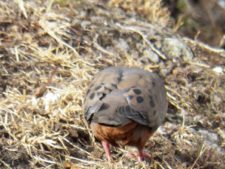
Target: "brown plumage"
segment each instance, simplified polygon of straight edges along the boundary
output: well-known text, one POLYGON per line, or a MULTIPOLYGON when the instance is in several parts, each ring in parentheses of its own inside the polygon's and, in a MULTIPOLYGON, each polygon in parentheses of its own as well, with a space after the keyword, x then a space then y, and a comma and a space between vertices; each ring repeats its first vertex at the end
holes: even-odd
POLYGON ((137 147, 138 151, 137 156, 138 160, 143 160, 144 156, 143 149, 147 141, 150 137, 163 122, 167 111, 168 103, 166 97, 166 93, 164 85, 161 79, 156 74, 136 68, 111 67, 101 71, 95 76, 88 89, 84 104, 85 114, 85 118, 89 123, 94 136, 101 141, 106 153, 107 159, 111 161, 111 157, 109 148, 109 144, 116 145, 125 145, 137 147))

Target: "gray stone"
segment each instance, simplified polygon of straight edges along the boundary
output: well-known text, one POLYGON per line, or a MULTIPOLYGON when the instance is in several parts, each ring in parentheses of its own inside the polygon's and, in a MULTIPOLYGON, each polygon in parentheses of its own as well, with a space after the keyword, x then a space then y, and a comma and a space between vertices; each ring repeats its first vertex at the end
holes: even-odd
POLYGON ((162 50, 169 58, 173 59, 180 58, 180 56, 183 60, 187 61, 193 59, 193 57, 194 57, 192 52, 190 48, 181 40, 176 38, 165 38, 163 41, 162 50))
POLYGON ((147 57, 150 61, 154 63, 158 63, 159 62, 159 58, 157 54, 155 54, 152 50, 148 49, 145 49, 143 53, 145 57, 147 57))

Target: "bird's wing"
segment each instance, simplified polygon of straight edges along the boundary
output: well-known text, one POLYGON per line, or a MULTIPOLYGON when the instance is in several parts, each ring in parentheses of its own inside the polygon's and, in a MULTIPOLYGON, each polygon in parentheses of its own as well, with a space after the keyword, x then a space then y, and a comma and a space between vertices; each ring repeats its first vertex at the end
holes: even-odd
POLYGON ((131 121, 134 121, 145 126, 153 127, 157 127, 161 124, 164 119, 167 110, 167 106, 166 93, 163 84, 159 77, 154 74, 140 69, 132 68, 109 68, 97 74, 92 83, 88 92, 85 104, 86 109, 85 117, 88 121, 92 121, 103 124, 115 126, 124 125, 131 121))

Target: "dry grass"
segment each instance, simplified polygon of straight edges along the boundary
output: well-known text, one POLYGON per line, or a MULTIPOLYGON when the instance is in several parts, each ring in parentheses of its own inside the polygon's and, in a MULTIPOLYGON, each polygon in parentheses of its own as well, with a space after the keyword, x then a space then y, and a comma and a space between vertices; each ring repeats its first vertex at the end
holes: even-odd
POLYGON ((136 12, 142 16, 148 19, 149 22, 166 26, 168 25, 170 18, 169 12, 167 8, 162 6, 162 1, 160 0, 157 1, 153 0, 136 0, 135 2, 131 0, 111 0, 110 2, 110 6, 111 5, 123 8, 125 10, 131 12, 136 12))
MULTIPOLYGON (((172 61, 156 47, 154 40, 160 37, 172 36, 169 31, 164 29, 168 16, 165 9, 161 9, 158 0, 151 6, 156 10, 147 10, 148 5, 154 1, 145 1, 146 7, 140 7, 147 11, 147 16, 155 21, 159 18, 159 24, 153 26, 138 15, 141 9, 133 9, 135 13, 131 19, 122 9, 108 7, 101 3, 69 0, 29 1, 18 0, 14 1, 0 1, 0 147, 0 168, 139 168, 212 168, 225 167, 224 147, 225 143, 224 131, 225 127, 225 102, 224 51, 215 51, 196 44, 191 41, 190 45, 196 54, 195 60, 188 62, 181 60, 172 61), (146 150, 151 152, 152 156, 151 162, 138 163, 123 156, 127 150, 121 149, 113 149, 114 163, 110 164, 105 161, 103 150, 99 143, 95 143, 83 119, 82 105, 86 89, 94 74, 103 68, 112 65, 123 65, 140 67, 163 74, 161 70, 169 70, 164 78, 167 84, 168 96, 170 103, 168 117, 166 122, 148 143, 146 150), (143 51, 149 48, 160 57, 160 62, 152 63, 143 51), (216 144, 211 146, 212 141, 199 133, 200 129, 212 133, 218 137, 216 144), (214 72, 215 65, 222 67, 222 72, 218 73, 214 72)), ((122 1, 112 1, 111 5, 117 3, 123 7, 122 1)), ((138 6, 141 2, 133 3, 126 0, 130 4, 138 6)))

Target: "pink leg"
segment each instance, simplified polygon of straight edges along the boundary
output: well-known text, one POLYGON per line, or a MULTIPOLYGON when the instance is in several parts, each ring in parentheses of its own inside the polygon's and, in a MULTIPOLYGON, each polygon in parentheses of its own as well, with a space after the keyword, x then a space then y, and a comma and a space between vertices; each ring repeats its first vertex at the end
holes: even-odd
POLYGON ((150 160, 151 156, 150 155, 142 150, 139 150, 137 154, 137 158, 139 162, 144 160, 145 158, 149 158, 150 160))
POLYGON ((110 146, 108 142, 106 141, 101 141, 103 147, 105 151, 107 160, 110 161, 111 161, 112 158, 111 157, 110 150, 110 146))

